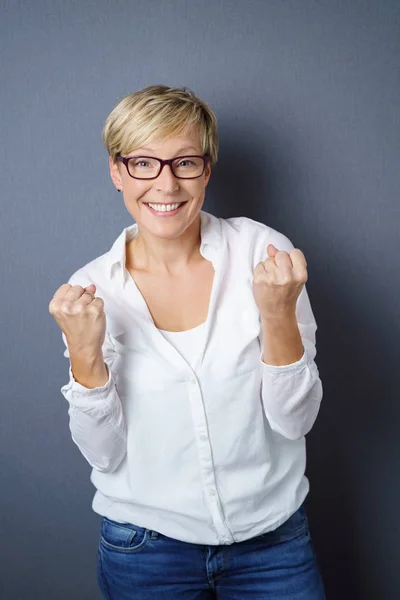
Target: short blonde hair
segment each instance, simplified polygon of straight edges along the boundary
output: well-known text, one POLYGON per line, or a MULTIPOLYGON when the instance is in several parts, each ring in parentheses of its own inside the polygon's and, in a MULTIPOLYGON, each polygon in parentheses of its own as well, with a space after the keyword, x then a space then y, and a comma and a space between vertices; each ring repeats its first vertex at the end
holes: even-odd
POLYGON ((178 135, 186 129, 198 126, 200 130, 200 136, 203 154, 209 155, 211 167, 217 162, 219 145, 216 116, 208 104, 197 97, 192 91, 185 87, 175 88, 164 85, 153 85, 128 95, 120 100, 106 119, 102 134, 103 142, 114 163, 118 155, 126 155, 148 142, 165 138, 171 135, 178 135))

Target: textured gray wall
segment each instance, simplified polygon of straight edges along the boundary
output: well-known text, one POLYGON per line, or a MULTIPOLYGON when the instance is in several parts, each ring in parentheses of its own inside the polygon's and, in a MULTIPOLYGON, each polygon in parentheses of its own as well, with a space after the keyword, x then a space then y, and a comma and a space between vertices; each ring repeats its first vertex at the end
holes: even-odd
POLYGON ((397 600, 400 596, 399 508, 400 504, 399 298, 400 4, 394 0, 310 0, 108 1, 2 1, 0 5, 1 177, 0 181, 1 353, 0 599, 5 600, 92 600, 98 598, 95 570, 99 517, 90 509, 94 490, 89 478, 90 468, 70 438, 66 403, 59 390, 66 381, 68 368, 59 331, 47 308, 53 293, 80 266, 106 251, 131 219, 109 179, 100 133, 105 117, 120 97, 151 84, 186 85, 210 103, 220 120, 221 158, 212 176, 204 209, 222 217, 245 215, 268 224, 286 234, 306 254, 309 270, 308 290, 317 322, 317 360, 324 387, 323 409, 308 439, 309 516, 330 600, 397 600))

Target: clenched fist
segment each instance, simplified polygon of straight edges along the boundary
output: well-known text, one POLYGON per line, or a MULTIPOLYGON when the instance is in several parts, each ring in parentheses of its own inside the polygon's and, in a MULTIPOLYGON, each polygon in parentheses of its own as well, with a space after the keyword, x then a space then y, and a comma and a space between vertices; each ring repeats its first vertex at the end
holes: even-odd
POLYGON ((78 285, 62 284, 55 293, 49 304, 49 311, 65 335, 70 352, 95 356, 101 354, 102 347, 105 338, 106 324, 106 316, 104 310, 104 301, 100 298, 95 296, 96 286, 92 284, 84 288, 78 285))
POLYGON ((297 300, 308 277, 306 260, 302 251, 295 248, 289 253, 279 250, 270 243, 267 247, 268 258, 263 262, 258 263, 254 270, 253 285, 253 293, 262 318, 283 317, 295 314, 297 300))

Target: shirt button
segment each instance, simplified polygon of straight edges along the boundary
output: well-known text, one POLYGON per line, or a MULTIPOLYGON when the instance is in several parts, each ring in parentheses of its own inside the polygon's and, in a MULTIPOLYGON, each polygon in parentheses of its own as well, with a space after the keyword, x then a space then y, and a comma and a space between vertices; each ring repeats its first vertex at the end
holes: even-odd
POLYGON ((210 488, 209 490, 209 494, 212 496, 215 496, 216 495, 216 491, 215 488, 210 488))
POLYGON ((205 433, 201 434, 200 433, 200 438, 202 441, 206 441, 208 438, 207 434, 203 434, 205 433))
POLYGON ((197 383, 197 381, 194 377, 190 379, 190 383, 194 385, 198 384, 197 383))

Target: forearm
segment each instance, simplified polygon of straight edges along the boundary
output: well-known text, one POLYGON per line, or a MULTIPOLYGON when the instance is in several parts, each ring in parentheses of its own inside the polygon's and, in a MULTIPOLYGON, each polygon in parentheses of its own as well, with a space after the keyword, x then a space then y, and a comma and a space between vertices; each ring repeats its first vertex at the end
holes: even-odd
POLYGON ((268 365, 281 366, 292 364, 300 360, 304 353, 304 349, 295 314, 269 317, 262 317, 261 322, 263 333, 263 362, 268 365))
POLYGON ((316 353, 315 346, 315 324, 302 325, 303 329, 301 334, 298 324, 293 322, 293 318, 289 318, 285 321, 263 320, 262 337, 264 337, 262 362, 263 368, 262 391, 262 398, 265 414, 273 430, 292 440, 300 439, 309 432, 317 416, 323 392, 322 385, 314 358, 316 353))
POLYGON ((126 454, 127 446, 125 423, 121 404, 114 386, 110 391, 106 401, 98 399, 96 408, 90 409, 89 407, 81 408, 71 405, 69 411, 70 421, 69 425, 72 438, 82 454, 91 466, 96 470, 102 472, 113 472, 121 462, 126 454))
POLYGON ((126 426, 121 401, 119 397, 110 365, 104 362, 102 355, 92 359, 70 351, 70 358, 71 362, 69 383, 61 388, 61 392, 69 403, 70 429, 72 437, 83 455, 92 467, 101 472, 113 472, 123 459, 126 453, 126 426))
POLYGON ((72 372, 74 377, 77 382, 86 388, 91 389, 104 386, 107 382, 109 378, 108 368, 104 361, 103 354, 101 350, 97 354, 87 353, 89 352, 76 351, 72 348, 70 348, 70 360, 72 372))

